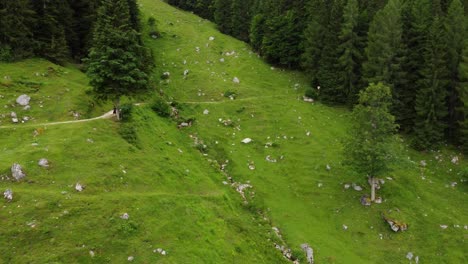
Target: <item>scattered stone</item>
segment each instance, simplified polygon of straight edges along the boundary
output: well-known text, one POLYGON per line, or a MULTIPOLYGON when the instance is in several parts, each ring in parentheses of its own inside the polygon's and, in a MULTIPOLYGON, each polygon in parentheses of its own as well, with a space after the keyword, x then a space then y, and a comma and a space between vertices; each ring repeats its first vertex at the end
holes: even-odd
POLYGON ((226 62, 225 61, 225 59, 224 58, 220 58, 219 62, 220 61, 222 63, 226 62))
POLYGON ((132 261, 134 260, 134 257, 132 256, 130 256, 126 259, 131 262, 132 261))
POLYGON ((43 158, 38 161, 38 165, 44 168, 48 168, 49 166, 49 161, 47 159, 43 158))
POLYGON ((443 229, 447 229, 448 227, 448 225, 441 225, 439 226, 443 229))
POLYGON ((250 138, 246 138, 241 141, 241 142, 245 144, 251 143, 252 141, 252 139, 250 138))
POLYGON ((407 259, 411 261, 413 258, 413 253, 412 252, 408 252, 406 256, 407 259))
POLYGON ((306 133, 306 136, 310 136, 311 134, 310 130, 309 132, 308 130, 306 133))
POLYGON ((28 116, 24 116, 22 119, 24 122, 29 121, 30 118, 28 116))
POLYGON ((364 189, 362 187, 353 183, 352 185, 354 190, 357 191, 361 191, 364 189))
POLYGON ((89 138, 87 140, 88 143, 94 143, 94 140, 89 138))
POLYGON ((459 160, 459 157, 458 156, 454 156, 451 160, 452 163, 454 164, 458 164, 459 160))
POLYGON ((164 72, 161 77, 163 79, 169 79, 170 77, 170 72, 164 72))
POLYGON ((421 160, 420 163, 420 164, 422 167, 426 167, 427 165, 426 161, 425 160, 421 160))
POLYGON ((14 163, 11 168, 11 172, 13 177, 18 181, 25 177, 26 177, 26 175, 23 170, 20 164, 14 163))
POLYGON ((95 256, 95 252, 91 250, 90 249, 89 254, 92 258, 93 257, 95 256))
POLYGON ((11 118, 17 118, 17 114, 15 112, 11 112, 10 114, 11 118))
POLYGON ((185 71, 184 69, 183 75, 186 76, 189 74, 189 70, 187 68, 185 71))
POLYGON ((352 186, 349 184, 344 184, 344 188, 347 189, 348 189, 352 186))
POLYGON ((303 96, 303 101, 306 102, 310 103, 314 103, 314 99, 312 98, 306 97, 308 96, 303 96))
POLYGON ((18 123, 19 122, 18 118, 12 118, 12 122, 14 123, 18 123))
POLYGON ((270 158, 272 157, 269 155, 267 155, 265 159, 267 159, 265 160, 272 163, 276 163, 277 161, 277 159, 270 158))
POLYGON ((362 205, 366 206, 370 206, 371 204, 371 200, 367 195, 363 195, 362 197, 361 195, 360 201, 362 205))
POLYGON ((384 201, 383 200, 382 197, 377 197, 374 201, 375 203, 380 204, 384 201))
POLYGON ((82 192, 83 191, 85 187, 79 183, 76 183, 75 186, 75 190, 79 192, 82 192))
POLYGON ((318 187, 320 188, 324 185, 322 183, 318 183, 318 187))
POLYGON ((234 83, 239 84, 240 82, 241 81, 237 78, 239 77, 234 77, 233 80, 234 83))
POLYGON ((327 171, 330 171, 331 169, 330 165, 328 163, 326 166, 327 171))
POLYGON ((209 39, 209 41, 213 41, 215 38, 212 36, 210 36, 209 39))
POLYGON ((4 191, 4 198, 9 202, 11 202, 13 199, 13 193, 11 189, 8 189, 4 191))
POLYGON ((348 228, 348 226, 344 224, 342 226, 344 230, 347 230, 348 228))
POLYGON ((415 259, 415 263, 418 264, 419 262, 419 256, 416 256, 415 259))
POLYGON ((314 264, 314 253, 312 248, 306 243, 305 244, 301 244, 302 251, 303 250, 306 254, 307 262, 310 264, 314 264))
POLYGON ((31 99, 28 95, 24 94, 22 95, 20 95, 16 100, 16 101, 19 105, 24 106, 29 105, 30 99, 31 99))
POLYGON ((457 184, 457 182, 451 182, 451 184, 450 184, 452 188, 455 188, 457 184))
POLYGON ((200 48, 198 47, 196 47, 195 50, 198 54, 200 52, 200 48))
POLYGON ((23 110, 28 111, 26 110, 30 110, 31 107, 29 106, 31 105, 27 105, 23 107, 23 110))
POLYGON ((402 231, 406 231, 408 227, 407 224, 394 219, 392 219, 385 217, 386 216, 382 214, 383 219, 389 224, 391 229, 395 232, 402 231))
POLYGON ((129 218, 129 214, 128 213, 124 213, 124 214, 120 216, 121 219, 128 220, 129 218))
POLYGON ((208 115, 209 114, 209 110, 205 109, 203 112, 204 115, 208 115))

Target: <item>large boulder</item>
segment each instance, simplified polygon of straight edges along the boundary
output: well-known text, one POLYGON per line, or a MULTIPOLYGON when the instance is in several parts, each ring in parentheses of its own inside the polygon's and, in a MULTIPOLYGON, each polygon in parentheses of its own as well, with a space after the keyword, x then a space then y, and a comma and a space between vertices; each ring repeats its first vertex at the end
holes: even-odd
POLYGON ((29 105, 30 99, 31 99, 28 95, 24 94, 22 95, 20 95, 16 100, 16 101, 19 105, 24 106, 29 105))
POLYGON ((26 175, 23 170, 20 164, 14 163, 11 168, 11 172, 13 177, 18 181, 25 177, 26 177, 26 175))

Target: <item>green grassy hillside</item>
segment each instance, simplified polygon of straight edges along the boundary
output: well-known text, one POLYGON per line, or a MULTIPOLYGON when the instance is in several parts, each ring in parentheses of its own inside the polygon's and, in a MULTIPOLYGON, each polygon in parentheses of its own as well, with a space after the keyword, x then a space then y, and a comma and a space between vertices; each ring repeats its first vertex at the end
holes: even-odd
POLYGON ((301 97, 307 84, 305 76, 299 73, 279 70, 267 65, 243 43, 219 33, 212 23, 158 1, 140 0, 143 17, 154 16, 163 35, 158 39, 144 38, 154 52, 157 68, 153 78, 158 84, 156 89, 179 103, 180 116, 195 119, 193 127, 178 129, 176 122, 159 117, 146 105, 134 106, 133 121, 123 127, 132 126, 137 139, 131 144, 121 136, 127 132, 118 123, 107 119, 60 125, 44 125, 45 122, 73 120, 72 111, 81 112, 81 118, 98 116, 109 110, 109 105, 95 103, 89 97, 86 77, 72 65, 63 68, 38 59, 9 64, 0 64, 0 104, 4 117, 0 119, 0 192, 10 187, 15 194, 12 202, 3 201, 0 210, 0 263, 124 263, 131 255, 136 263, 280 263, 287 262, 273 244, 278 241, 271 228, 278 227, 289 247, 304 261, 299 244, 308 243, 314 248, 316 263, 408 263, 407 253, 412 252, 423 263, 463 263, 467 261, 466 246, 468 215, 465 205, 468 173, 465 158, 452 150, 420 154, 408 148, 404 139, 394 144, 398 160, 379 193, 384 199, 383 203, 363 208, 358 198, 369 191, 364 177, 354 173, 342 165, 341 142, 346 134, 348 110, 302 102, 301 97), (244 204, 239 194, 227 183, 226 174, 236 182, 249 183, 254 187, 248 196, 249 204, 244 204), (381 212, 407 223, 410 229, 403 233, 393 233, 381 217, 381 212), (14 162, 21 163, 27 174, 26 180, 19 182, 9 180, 10 168, 14 162), (16 97, 24 93, 31 96, 31 110, 25 110, 14 104, 16 97), (24 124, 11 124, 10 111, 34 118, 24 124), (41 168, 36 164, 41 157, 50 160, 50 168, 41 168), (361 192, 343 187, 354 182, 365 189, 361 192), (78 182, 86 186, 83 192, 77 192, 74 188, 78 182), (225 97, 225 92, 236 93, 235 101, 225 97), (206 149, 194 143, 194 138, 202 139, 206 149), (168 80, 159 79, 163 72, 171 72, 168 80), (454 156, 461 158, 457 165, 450 162, 454 156), (240 143, 245 138, 252 138, 251 144, 240 143), (125 212, 129 214, 129 220, 120 219, 125 212), (166 256, 157 252, 158 248, 165 249, 166 256), (220 164, 225 164, 225 175, 220 169, 220 164), (421 160, 426 160, 427 167, 420 166, 421 160), (237 84, 232 81, 236 77, 241 81, 237 84), (184 79, 184 70, 190 71, 184 79))

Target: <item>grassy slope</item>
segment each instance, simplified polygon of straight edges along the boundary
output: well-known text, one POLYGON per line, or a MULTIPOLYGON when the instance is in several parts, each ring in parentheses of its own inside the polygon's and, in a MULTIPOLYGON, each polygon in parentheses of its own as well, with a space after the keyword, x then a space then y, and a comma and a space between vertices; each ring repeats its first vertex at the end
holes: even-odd
MULTIPOLYGON (((449 163, 450 153, 443 153, 444 162, 434 161, 436 153, 424 154, 415 153, 398 146, 401 160, 381 192, 386 202, 366 209, 358 204, 359 192, 343 190, 342 183, 355 181, 364 185, 364 180, 340 165, 340 140, 345 134, 347 111, 318 105, 310 105, 297 100, 306 83, 304 77, 298 73, 273 70, 249 51, 246 45, 218 33, 213 24, 187 13, 178 11, 159 1, 141 0, 144 16, 154 14, 164 35, 160 40, 147 40, 154 49, 159 68, 155 78, 165 71, 171 71, 171 82, 158 86, 180 102, 221 102, 217 103, 183 104, 182 115, 197 117, 195 126, 180 133, 172 122, 157 117, 146 107, 136 108, 135 122, 139 137, 141 149, 133 147, 119 136, 116 124, 109 120, 46 127, 40 136, 34 137, 31 128, 0 129, 0 154, 1 174, 7 174, 12 162, 21 162, 28 174, 28 181, 19 183, 0 180, 0 191, 11 187, 15 193, 15 200, 0 207, 0 262, 124 262, 131 254, 138 263, 278 263, 284 260, 267 240, 269 227, 252 221, 252 214, 244 209, 237 194, 220 183, 226 179, 193 148, 189 134, 198 134, 208 146, 208 158, 220 160, 229 159, 228 170, 236 180, 244 182, 250 180, 257 194, 254 203, 267 208, 274 225, 280 227, 290 246, 297 250, 301 243, 307 242, 315 248, 317 263, 406 263, 405 254, 411 250, 426 263, 466 263, 466 230, 454 228, 454 224, 466 225, 468 218, 463 202, 466 198, 466 183, 460 183, 461 175, 457 174, 466 161, 457 166, 449 163), (399 207, 400 213, 393 215, 408 222, 411 228, 404 234, 393 234, 378 216, 380 212, 399 207), (423 159, 428 160, 427 180, 420 179, 420 169, 416 164, 423 159), (43 156, 51 160, 51 169, 37 167, 37 160, 43 156), (220 95, 228 90, 237 91, 239 100, 230 101, 220 95), (228 128, 218 122, 219 118, 231 118, 236 125, 228 128), (87 185, 84 192, 76 193, 72 187, 77 181, 87 185), (223 56, 226 61, 220 64, 221 52, 236 50, 238 56, 223 56), (165 258, 151 251, 160 246, 170 253, 165 258), (267 155, 277 158, 283 155, 284 159, 276 163, 264 161, 267 155), (246 146, 239 142, 245 137, 252 137, 254 142, 246 146), (130 221, 121 220, 118 216, 125 212, 130 213, 130 221), (247 169, 247 162, 255 161, 256 170, 247 169), (184 80, 182 74, 185 69, 190 69, 189 79, 184 80), (231 80, 236 75, 242 82, 235 86, 231 80), (453 181, 458 181, 458 186, 454 188, 444 186, 453 181), (265 148, 265 142, 275 142, 277 147, 265 148), (439 224, 449 224, 449 229, 441 230, 439 224), (93 259, 89 255, 89 249, 97 253, 93 259), (210 115, 202 115, 204 109, 209 109, 210 115), (343 223, 350 227, 346 232, 342 228, 343 223), (325 169, 326 164, 331 164, 331 172, 325 169), (297 82, 300 91, 293 89, 297 82), (200 53, 194 51, 198 45, 200 53)), ((34 72, 45 72, 51 64, 41 60, 30 60, 14 64, 0 64, 1 76, 9 74, 13 81, 22 77, 44 83, 36 94, 27 87, 6 88, 0 85, 1 104, 11 104, 17 96, 25 91, 33 97, 30 115, 38 123, 48 120, 71 120, 70 110, 78 110, 86 115, 98 115, 105 107, 89 108, 89 99, 84 93, 87 81, 81 73, 71 67, 61 70, 62 76, 37 77, 34 72), (50 102, 39 110, 37 101, 50 96, 50 102)), ((12 110, 22 113, 21 109, 8 107, 1 112, 6 115, 12 110)), ((10 123, 6 117, 0 125, 10 123)))
POLYGON ((213 24, 185 12, 181 12, 158 1, 141 0, 144 15, 155 15, 163 35, 162 39, 150 41, 155 50, 161 73, 168 70, 172 75, 170 84, 161 84, 163 90, 180 101, 198 101, 204 103, 184 105, 183 115, 197 117, 196 126, 189 129, 187 133, 197 133, 208 145, 210 156, 230 160, 228 169, 238 181, 250 180, 257 191, 257 199, 261 199, 272 216, 273 224, 279 226, 292 247, 298 249, 301 243, 308 242, 315 248, 317 260, 321 263, 404 263, 406 253, 411 251, 426 263, 461 263, 466 261, 466 236, 468 231, 462 227, 468 222, 466 206, 466 176, 461 175, 461 169, 468 164, 463 159, 459 165, 450 164, 450 159, 454 154, 450 152, 421 154, 406 149, 405 143, 395 145, 399 159, 392 172, 384 177, 392 177, 393 181, 387 181, 380 193, 385 199, 385 203, 367 208, 360 206, 358 199, 363 194, 352 190, 344 190, 343 183, 358 182, 368 190, 364 177, 355 175, 340 164, 342 157, 340 140, 345 136, 347 111, 323 106, 319 104, 312 105, 296 100, 302 92, 294 89, 296 82, 301 88, 306 86, 303 76, 297 73, 273 70, 249 51, 245 44, 223 35, 216 31, 213 24), (410 224, 409 232, 394 235, 380 217, 382 211, 410 224), (238 100, 230 101, 220 95, 228 90, 238 92, 238 100), (427 160, 428 166, 424 171, 426 181, 421 178, 420 160, 427 160), (219 122, 219 118, 233 120, 235 125, 227 128, 219 122), (246 137, 254 138, 254 143, 244 146, 239 142, 246 137), (268 154, 280 161, 276 163, 269 163, 265 159, 268 154), (274 142, 279 146, 275 148, 264 148, 266 142, 274 142), (188 78, 184 81, 182 73, 186 69, 191 70, 188 78), (255 161, 256 171, 249 170, 247 164, 255 161), (448 183, 458 181, 457 188, 447 187, 448 183), (238 86, 231 81, 235 75, 241 82, 238 86), (237 56, 226 56, 225 52, 234 51, 237 56), (444 157, 442 163, 435 160, 437 155, 444 157), (450 226, 445 230, 439 228, 442 223, 450 226), (202 115, 204 109, 210 110, 210 115, 202 115), (331 171, 325 170, 327 163, 332 167, 331 171), (347 231, 342 230, 343 224, 349 227, 347 231), (306 136, 306 131, 311 131, 311 137, 306 136), (214 41, 209 41, 210 36, 216 37, 214 41), (224 58, 226 62, 220 63, 219 58, 224 58))

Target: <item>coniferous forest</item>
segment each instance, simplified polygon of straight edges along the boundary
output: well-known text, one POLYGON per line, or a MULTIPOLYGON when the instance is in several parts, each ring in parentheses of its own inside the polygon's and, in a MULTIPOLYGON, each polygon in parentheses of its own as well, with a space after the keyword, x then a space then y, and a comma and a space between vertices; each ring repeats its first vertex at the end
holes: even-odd
MULTIPOLYGON (((305 92, 308 97, 318 97, 322 102, 352 106, 357 103, 359 91, 371 83, 381 82, 391 87, 393 100, 391 109, 396 118, 400 132, 410 135, 413 146, 421 150, 435 149, 438 145, 447 143, 468 149, 468 138, 467 63, 467 4, 462 0, 383 0, 379 1, 357 0, 335 0, 331 1, 313 0, 166 0, 169 4, 191 11, 216 23, 220 31, 247 42, 268 62, 279 67, 303 70, 309 75, 312 89, 305 92)), ((20 0, 14 1, 0 0, 0 61, 11 61, 34 56, 41 56, 55 62, 70 60, 80 62, 88 56, 92 43, 92 32, 101 0, 55 0, 20 0)), ((136 0, 127 0, 131 26, 137 33, 141 28, 136 0)))
POLYGON ((168 3, 197 14, 216 23, 220 31, 247 42, 268 62, 284 68, 299 69, 308 73, 313 89, 305 94, 311 97, 319 97, 322 102, 352 106, 356 104, 359 91, 371 83, 383 82, 392 88, 392 114, 396 117, 400 132, 410 135, 414 147, 421 150, 435 149, 440 144, 448 143, 468 149, 467 134, 467 122, 468 108, 466 79, 468 59, 466 55, 468 42, 466 35, 467 25, 467 4, 462 0, 383 0, 379 1, 357 0, 296 0, 292 1, 278 0, 167 0, 168 3))

